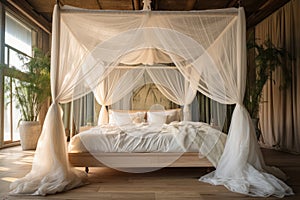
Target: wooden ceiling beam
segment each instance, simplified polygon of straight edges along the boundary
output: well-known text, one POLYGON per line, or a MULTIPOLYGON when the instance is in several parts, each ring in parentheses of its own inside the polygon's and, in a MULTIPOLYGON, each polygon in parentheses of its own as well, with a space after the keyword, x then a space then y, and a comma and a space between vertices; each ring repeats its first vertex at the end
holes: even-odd
POLYGON ((21 0, 7 0, 6 2, 9 4, 25 16, 29 19, 46 32, 50 34, 51 34, 51 23, 46 20, 43 16, 37 13, 27 1, 21 0))
MULTIPOLYGON (((51 32, 51 17, 52 9, 49 8, 49 4, 54 4, 56 0, 46 0, 50 2, 46 3, 41 0, 1 0, 3 3, 8 5, 16 11, 20 12, 44 30, 49 33, 51 32), (40 6, 38 6, 40 2, 40 6)), ((220 0, 216 1, 194 0, 188 0, 184 1, 180 0, 152 0, 152 6, 153 10, 195 10, 220 8, 231 7, 237 7, 240 0, 220 0)), ((245 11, 247 18, 247 28, 252 28, 279 8, 291 0, 241 0, 241 6, 245 7, 245 11)), ((141 10, 143 6, 142 3, 143 0, 116 0, 117 4, 110 0, 89 0, 90 4, 86 5, 87 0, 78 0, 74 1, 70 0, 59 0, 60 3, 64 5, 65 3, 69 4, 74 2, 74 6, 83 7, 97 9, 97 8, 104 9, 124 9, 141 10)))
POLYGON ((228 4, 227 5, 228 8, 233 7, 239 4, 238 3, 239 0, 230 0, 228 4))
POLYGON ((280 0, 282 1, 274 0, 269 0, 258 9, 250 15, 247 18, 247 28, 251 28, 258 24, 259 23, 264 19, 270 15, 283 6, 291 0, 280 0))

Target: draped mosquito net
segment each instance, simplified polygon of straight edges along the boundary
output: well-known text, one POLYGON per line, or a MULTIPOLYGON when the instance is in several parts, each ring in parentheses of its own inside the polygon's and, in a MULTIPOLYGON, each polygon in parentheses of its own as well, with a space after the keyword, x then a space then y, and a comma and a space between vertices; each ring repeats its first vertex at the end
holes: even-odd
MULTIPOLYGON (((61 117, 62 113, 59 104, 68 102, 93 92, 98 102, 104 107, 117 101, 138 85, 141 77, 146 73, 168 99, 184 107, 184 120, 190 120, 188 106, 192 102, 197 90, 216 101, 225 104, 236 104, 233 114, 225 148, 222 156, 215 171, 200 178, 201 181, 217 185, 223 185, 232 191, 255 196, 265 196, 274 195, 280 197, 293 194, 292 190, 283 182, 274 176, 284 179, 284 174, 278 169, 266 166, 256 140, 254 128, 248 113, 243 104, 243 100, 246 81, 246 55, 245 18, 243 8, 236 8, 202 11, 177 12, 141 11, 100 11, 79 9, 65 6, 61 8, 55 6, 53 16, 51 65, 51 76, 52 104, 48 111, 36 151, 31 172, 11 185, 12 194, 21 193, 42 195, 54 193, 70 189, 83 184, 82 175, 70 167, 67 157, 66 143, 63 124, 61 117), (161 67, 167 63, 173 63, 174 67, 161 67)), ((107 111, 103 108, 100 113, 99 123, 107 123, 107 111)))

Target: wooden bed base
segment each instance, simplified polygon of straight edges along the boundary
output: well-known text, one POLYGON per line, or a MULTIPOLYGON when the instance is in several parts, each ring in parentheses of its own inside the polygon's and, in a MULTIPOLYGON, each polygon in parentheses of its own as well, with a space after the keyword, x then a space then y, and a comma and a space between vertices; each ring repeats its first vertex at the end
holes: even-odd
POLYGON ((88 167, 104 167, 121 168, 125 168, 160 167, 213 167, 212 163, 205 157, 199 157, 199 153, 152 153, 92 153, 84 152, 82 153, 68 153, 69 157, 70 164, 76 167, 86 167, 86 172, 88 172, 88 167))

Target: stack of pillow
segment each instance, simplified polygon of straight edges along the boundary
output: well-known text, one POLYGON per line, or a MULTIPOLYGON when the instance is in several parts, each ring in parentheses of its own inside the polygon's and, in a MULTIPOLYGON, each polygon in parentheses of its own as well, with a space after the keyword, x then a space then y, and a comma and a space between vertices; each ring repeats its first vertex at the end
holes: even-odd
POLYGON ((126 125, 130 124, 143 123, 148 122, 146 123, 153 124, 168 124, 174 121, 181 121, 182 117, 182 112, 180 108, 176 109, 164 110, 153 111, 149 111, 139 110, 136 111, 132 110, 109 110, 109 124, 126 125))

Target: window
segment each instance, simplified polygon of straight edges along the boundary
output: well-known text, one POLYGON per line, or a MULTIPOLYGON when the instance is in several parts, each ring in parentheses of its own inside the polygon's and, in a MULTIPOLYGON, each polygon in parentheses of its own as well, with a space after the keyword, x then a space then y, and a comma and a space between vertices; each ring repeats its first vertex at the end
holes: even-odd
POLYGON ((9 69, 5 71, 7 71, 8 73, 4 73, 4 120, 3 129, 4 133, 3 138, 5 144, 14 142, 20 140, 18 125, 21 117, 21 113, 16 103, 16 100, 13 95, 15 91, 13 85, 13 81, 26 81, 18 79, 18 73, 26 72, 22 65, 29 60, 32 55, 32 48, 36 43, 37 37, 36 39, 37 34, 32 28, 21 21, 8 12, 5 12, 5 27, 4 62, 9 69), (10 73, 9 72, 14 69, 14 73, 10 73))
POLYGON ((5 18, 5 44, 9 46, 19 50, 28 55, 31 56, 32 52, 32 30, 18 20, 8 13, 6 13, 5 18))

